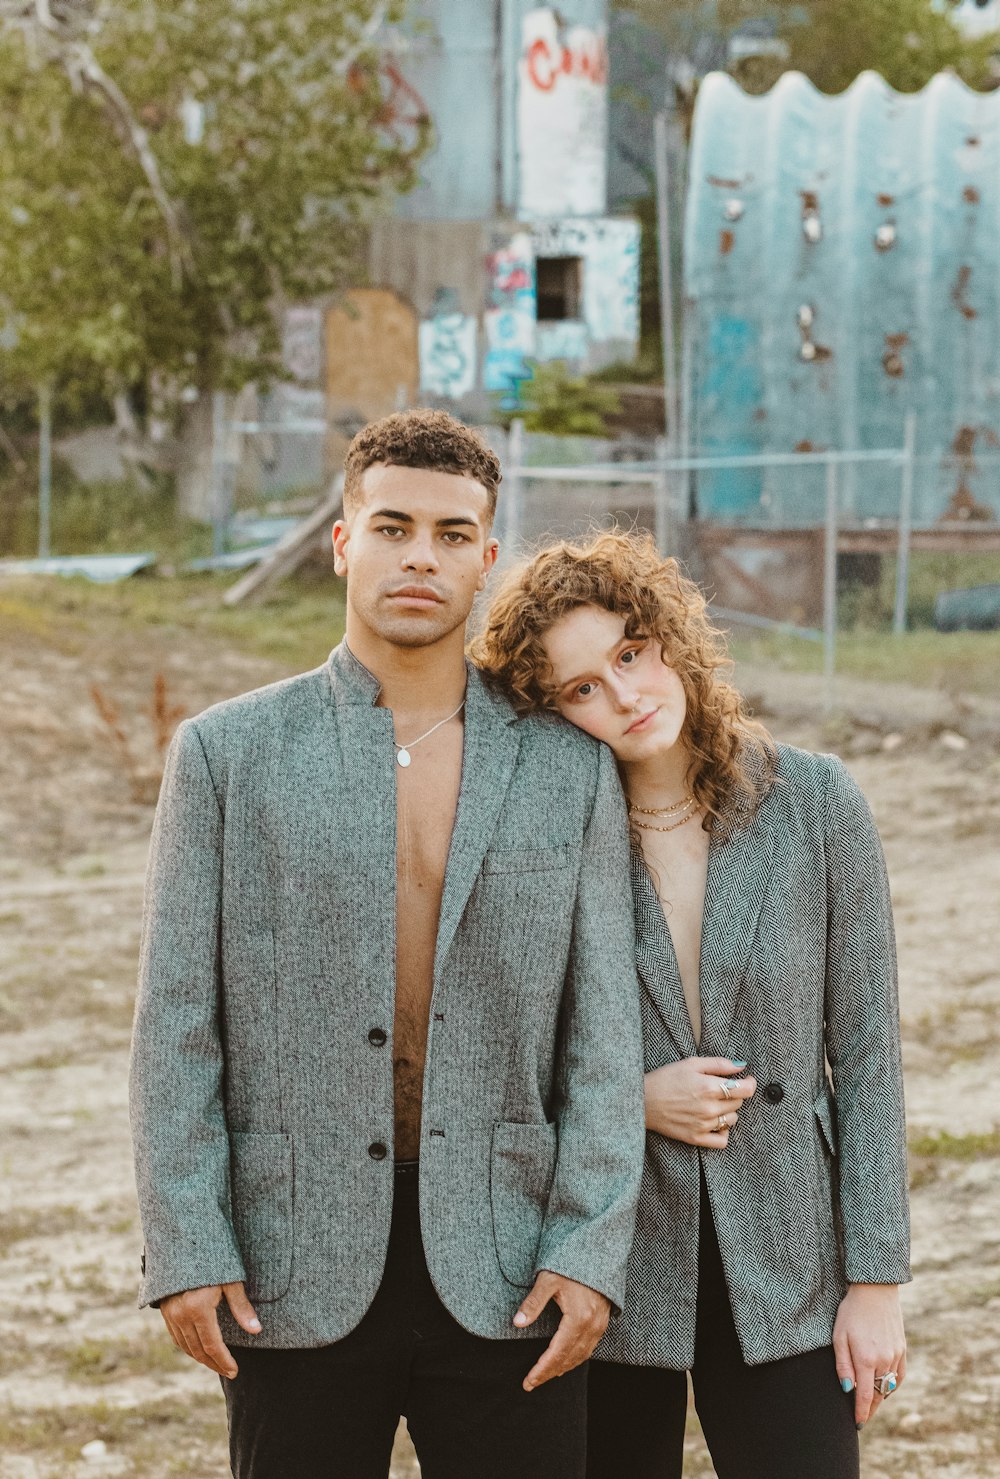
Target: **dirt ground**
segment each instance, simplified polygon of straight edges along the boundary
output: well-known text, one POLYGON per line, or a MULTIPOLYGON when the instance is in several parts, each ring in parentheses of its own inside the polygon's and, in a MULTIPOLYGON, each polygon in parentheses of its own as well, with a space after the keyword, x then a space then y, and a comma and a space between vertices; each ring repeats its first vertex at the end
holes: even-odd
MULTIPOLYGON (((122 710, 141 770, 150 734, 147 709, 155 672, 166 675, 170 700, 189 711, 283 674, 215 640, 155 628, 107 639, 21 630, 0 651, 0 1202, 0 1476, 4 1479, 193 1475, 214 1479, 227 1474, 223 1404, 216 1378, 173 1351, 157 1313, 134 1310, 140 1244, 128 1148, 125 1074, 150 805, 131 797, 126 767, 97 718, 88 688, 95 681, 122 710)), ((867 1479, 985 1479, 1000 1473, 1000 1368, 996 1358, 1000 1302, 1000 1106, 995 1091, 1000 986, 995 910, 1000 892, 1000 746, 983 730, 969 742, 905 720, 870 693, 864 722, 820 727, 784 684, 769 698, 767 674, 755 673, 753 686, 779 739, 842 752, 873 803, 885 840, 897 913, 913 1181, 915 1281, 904 1293, 911 1351, 909 1379, 862 1437, 867 1479)), ((713 1473, 692 1413, 688 1442, 690 1475, 713 1473)), ((401 1434, 394 1473, 418 1473, 401 1434)))

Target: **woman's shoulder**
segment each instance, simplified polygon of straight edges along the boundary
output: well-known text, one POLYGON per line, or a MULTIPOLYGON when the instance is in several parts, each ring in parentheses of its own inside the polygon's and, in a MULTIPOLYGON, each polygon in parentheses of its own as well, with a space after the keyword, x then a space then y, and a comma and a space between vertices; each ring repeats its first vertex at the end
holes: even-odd
POLYGON ((810 803, 829 819, 848 815, 857 816, 868 812, 868 807, 862 791, 841 758, 831 753, 814 752, 779 743, 776 747, 775 777, 772 793, 775 798, 784 797, 787 803, 797 808, 810 803))

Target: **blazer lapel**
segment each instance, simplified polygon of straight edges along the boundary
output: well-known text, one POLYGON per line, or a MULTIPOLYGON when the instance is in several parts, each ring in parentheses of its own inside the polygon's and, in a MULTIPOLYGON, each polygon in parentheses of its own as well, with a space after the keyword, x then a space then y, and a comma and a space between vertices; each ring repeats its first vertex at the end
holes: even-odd
POLYGON ((736 830, 729 839, 710 845, 701 949, 700 984, 703 1022, 701 1052, 706 1055, 725 1055, 739 989, 746 974, 757 925, 773 870, 774 836, 768 821, 772 801, 766 797, 748 824, 736 830))
POLYGON ((633 891, 636 910, 636 961, 638 972, 648 996, 682 1057, 694 1056, 697 1052, 671 936, 658 894, 638 848, 633 845, 631 862, 633 891))
POLYGON ((461 784, 457 812, 448 856, 435 955, 435 977, 451 944, 497 824, 511 782, 520 745, 520 733, 513 707, 487 687, 477 669, 468 663, 465 720, 465 732, 461 784))

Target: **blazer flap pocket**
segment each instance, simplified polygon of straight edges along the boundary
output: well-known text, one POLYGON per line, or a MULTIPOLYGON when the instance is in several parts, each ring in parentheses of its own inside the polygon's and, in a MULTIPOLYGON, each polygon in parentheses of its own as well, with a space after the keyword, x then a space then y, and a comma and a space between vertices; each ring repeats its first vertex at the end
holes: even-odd
POLYGON ((265 1302, 281 1299, 290 1285, 292 1253, 293 1157, 291 1135, 279 1133, 233 1132, 230 1136, 233 1220, 236 1234, 247 1272, 247 1291, 250 1298, 265 1302))
POLYGON ((829 1086, 824 1085, 814 1102, 813 1108, 818 1121, 826 1144, 830 1154, 835 1156, 837 1152, 836 1112, 833 1093, 829 1086))
POLYGON ((496 1124, 493 1135, 490 1174, 490 1192, 495 1244, 499 1265, 507 1281, 519 1287, 530 1287, 534 1280, 536 1259, 557 1158, 558 1138, 555 1123, 504 1123, 496 1124))
POLYGON ((484 856, 483 873, 517 874, 563 868, 570 864, 570 844, 562 844, 554 847, 542 848, 490 848, 484 856))

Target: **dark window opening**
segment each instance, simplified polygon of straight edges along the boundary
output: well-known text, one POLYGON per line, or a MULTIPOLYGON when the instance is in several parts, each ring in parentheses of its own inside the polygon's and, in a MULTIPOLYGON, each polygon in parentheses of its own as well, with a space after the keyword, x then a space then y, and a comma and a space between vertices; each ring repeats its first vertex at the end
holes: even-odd
POLYGON ((558 257, 538 257, 536 264, 537 320, 542 321, 577 320, 581 315, 583 258, 579 257, 562 256, 558 257))

